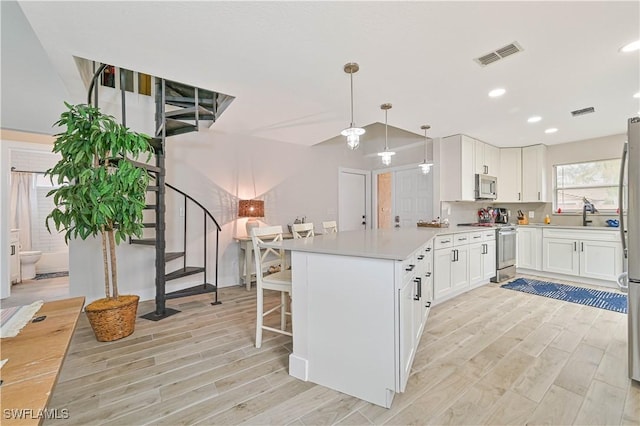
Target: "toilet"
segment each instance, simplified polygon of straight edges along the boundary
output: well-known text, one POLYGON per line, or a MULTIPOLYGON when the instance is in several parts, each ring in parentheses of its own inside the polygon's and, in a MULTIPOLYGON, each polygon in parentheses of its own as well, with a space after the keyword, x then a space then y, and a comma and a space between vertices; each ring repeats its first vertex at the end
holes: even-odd
POLYGON ((34 279, 36 275, 36 264, 40 259, 42 255, 42 251, 21 251, 19 254, 20 258, 21 270, 21 280, 27 280, 34 279))

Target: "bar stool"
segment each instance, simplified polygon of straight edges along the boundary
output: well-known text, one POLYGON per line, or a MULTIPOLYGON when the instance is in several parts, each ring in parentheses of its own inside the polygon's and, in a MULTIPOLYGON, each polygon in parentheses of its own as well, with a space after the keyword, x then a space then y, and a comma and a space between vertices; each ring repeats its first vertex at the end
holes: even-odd
POLYGON ((256 348, 260 348, 262 341, 262 331, 265 330, 292 336, 292 332, 286 331, 286 315, 292 315, 286 308, 286 300, 291 294, 292 285, 290 269, 285 269, 284 249, 277 250, 260 246, 264 243, 282 241, 282 226, 271 226, 266 227, 253 228, 251 235, 256 265, 257 311, 256 336, 256 348), (264 313, 264 289, 281 292, 281 303, 265 312, 264 313), (281 321, 280 329, 264 325, 264 318, 276 310, 280 310, 281 321), (280 269, 275 272, 269 273, 272 268, 280 269))

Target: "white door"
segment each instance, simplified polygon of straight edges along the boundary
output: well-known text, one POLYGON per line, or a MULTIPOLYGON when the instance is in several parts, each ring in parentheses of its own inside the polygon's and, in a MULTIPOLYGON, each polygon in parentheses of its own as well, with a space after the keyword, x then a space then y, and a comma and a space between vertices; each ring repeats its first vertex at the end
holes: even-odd
POLYGON ((394 182, 394 203, 393 222, 395 227, 403 227, 416 228, 418 220, 428 221, 433 219, 432 204, 432 174, 423 175, 418 167, 413 167, 409 169, 395 171, 393 176, 394 182))
POLYGON ((356 171, 341 170, 339 177, 339 209, 338 226, 340 231, 361 230, 366 228, 367 218, 366 200, 367 182, 367 176, 366 172, 356 171))

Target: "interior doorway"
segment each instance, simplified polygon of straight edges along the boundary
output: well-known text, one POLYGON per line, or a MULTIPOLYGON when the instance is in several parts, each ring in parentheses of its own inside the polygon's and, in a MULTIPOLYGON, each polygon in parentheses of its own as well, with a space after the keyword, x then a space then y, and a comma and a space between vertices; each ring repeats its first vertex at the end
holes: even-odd
POLYGON ((361 230, 369 227, 370 207, 370 174, 367 170, 349 169, 341 168, 339 172, 339 192, 338 215, 338 225, 339 231, 361 230))
POLYGON ((434 218, 433 203, 433 173, 425 175, 417 167, 411 165, 376 172, 374 194, 375 198, 374 202, 376 215, 374 219, 378 228, 407 227, 416 227, 418 220, 429 221, 434 218))

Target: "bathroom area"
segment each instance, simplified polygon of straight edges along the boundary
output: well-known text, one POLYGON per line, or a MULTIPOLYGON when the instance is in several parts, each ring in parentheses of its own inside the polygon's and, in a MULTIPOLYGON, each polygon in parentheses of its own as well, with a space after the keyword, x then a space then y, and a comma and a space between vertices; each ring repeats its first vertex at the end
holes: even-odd
POLYGON ((13 148, 9 152, 10 171, 8 192, 9 196, 8 215, 10 232, 9 239, 9 258, 10 279, 12 286, 32 284, 44 279, 68 276, 69 264, 69 252, 63 234, 58 233, 51 223, 52 234, 48 231, 45 224, 47 215, 51 212, 54 206, 52 198, 45 196, 53 187, 49 177, 43 173, 56 163, 58 156, 46 151, 13 148))

